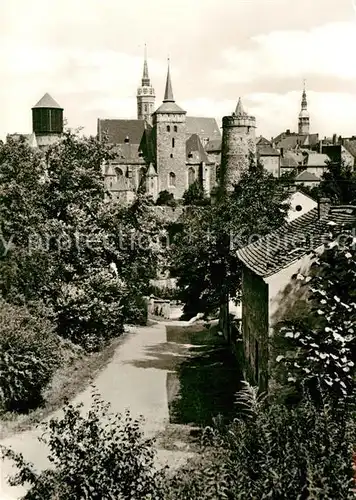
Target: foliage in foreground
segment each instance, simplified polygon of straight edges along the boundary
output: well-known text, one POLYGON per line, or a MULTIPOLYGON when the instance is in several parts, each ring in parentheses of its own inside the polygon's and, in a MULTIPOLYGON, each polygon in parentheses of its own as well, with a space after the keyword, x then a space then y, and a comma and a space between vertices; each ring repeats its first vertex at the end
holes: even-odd
POLYGON ((275 342, 276 346, 280 353, 276 360, 276 375, 283 384, 295 385, 297 389, 303 386, 309 386, 317 396, 320 388, 338 398, 343 398, 354 392, 356 340, 356 293, 355 289, 356 269, 356 253, 353 228, 346 225, 330 225, 330 241, 321 255, 315 255, 313 264, 308 276, 299 273, 298 278, 309 290, 309 310, 306 317, 300 317, 281 324, 275 342))
POLYGON ((352 461, 353 447, 355 440, 355 420, 346 407, 337 410, 325 402, 320 408, 315 407, 308 399, 304 399, 299 406, 292 408, 255 399, 252 393, 249 409, 245 414, 243 420, 237 420, 226 429, 218 423, 215 428, 206 428, 204 438, 206 448, 196 463, 186 466, 170 479, 170 493, 166 498, 170 500, 200 499, 207 500, 286 499, 316 499, 321 500, 354 498, 352 461))
POLYGON ((161 491, 163 474, 154 467, 155 454, 152 440, 144 438, 140 420, 133 419, 128 411, 124 414, 114 414, 109 411, 109 405, 104 403, 94 391, 91 409, 83 417, 80 405, 75 407, 69 404, 64 407, 64 416, 60 419, 52 419, 46 426, 46 431, 41 440, 48 445, 50 451, 49 458, 53 468, 48 469, 41 473, 37 472, 32 464, 26 462, 22 455, 2 447, 2 457, 14 461, 19 471, 9 482, 13 485, 23 485, 29 482, 30 490, 23 498, 27 500, 67 500, 87 498, 93 500, 111 499, 120 500, 164 500, 161 491))
POLYGON ((46 425, 47 431, 43 440, 49 445, 52 468, 40 473, 19 454, 2 447, 2 456, 15 462, 19 471, 11 480, 12 485, 30 484, 31 488, 24 500, 70 500, 74 498, 132 500, 224 500, 310 499, 327 500, 332 498, 346 500, 354 498, 352 461, 355 438, 355 421, 352 407, 345 404, 334 406, 325 399, 317 408, 306 396, 298 406, 290 407, 269 402, 266 397, 258 397, 257 391, 248 386, 237 399, 237 410, 241 417, 226 427, 218 418, 213 427, 206 428, 203 434, 201 454, 180 470, 168 473, 154 467, 154 441, 144 438, 140 422, 131 418, 128 412, 123 415, 112 414, 97 394, 94 394, 92 406, 86 416, 81 415, 80 408, 66 404, 63 419, 53 419, 46 425))
POLYGON ((43 389, 49 381, 59 361, 59 352, 58 343, 51 324, 46 318, 35 316, 24 306, 15 306, 0 300, 0 409, 7 411, 22 411, 32 408, 41 403, 43 389))

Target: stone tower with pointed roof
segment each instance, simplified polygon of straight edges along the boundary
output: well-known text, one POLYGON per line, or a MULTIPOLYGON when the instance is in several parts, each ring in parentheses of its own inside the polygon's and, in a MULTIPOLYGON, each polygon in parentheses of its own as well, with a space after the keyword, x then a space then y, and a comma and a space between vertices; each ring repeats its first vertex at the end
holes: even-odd
POLYGON ((137 118, 145 120, 150 123, 151 121, 151 116, 154 111, 155 103, 155 90, 151 84, 148 72, 147 56, 146 47, 145 48, 143 74, 141 82, 141 86, 137 90, 137 118))
POLYGON ((63 132, 63 109, 47 92, 32 109, 32 114, 33 132, 36 137, 38 147, 44 148, 56 142, 63 132))
POLYGON ((173 194, 176 199, 182 198, 187 186, 186 157, 186 112, 176 104, 173 95, 169 64, 168 65, 167 78, 163 103, 153 114, 153 131, 156 167, 159 181, 158 191, 162 191, 166 190, 173 194))
POLYGON ((301 108, 298 119, 298 131, 299 135, 309 135, 310 127, 310 116, 307 107, 307 102, 305 86, 305 81, 302 95, 301 108))
POLYGON ((240 97, 234 113, 230 116, 223 117, 223 131, 222 142, 220 184, 226 189, 229 190, 233 189, 234 184, 238 182, 242 171, 248 168, 251 153, 255 158, 256 154, 256 140, 255 136, 256 122, 255 117, 248 115, 243 108, 241 99, 240 97))

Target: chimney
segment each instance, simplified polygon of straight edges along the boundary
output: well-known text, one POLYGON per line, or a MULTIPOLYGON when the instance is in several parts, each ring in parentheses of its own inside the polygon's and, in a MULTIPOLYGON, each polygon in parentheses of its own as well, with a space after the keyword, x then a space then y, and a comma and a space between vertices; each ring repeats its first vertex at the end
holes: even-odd
POLYGON ((290 135, 290 129, 287 129, 286 131, 286 135, 290 135))
POLYGON ((318 211, 318 219, 324 218, 328 213, 330 208, 331 204, 330 200, 327 198, 319 198, 318 201, 318 207, 317 205, 318 211))
POLYGON ((320 140, 319 145, 319 152, 321 155, 322 151, 323 145, 323 140, 320 140))

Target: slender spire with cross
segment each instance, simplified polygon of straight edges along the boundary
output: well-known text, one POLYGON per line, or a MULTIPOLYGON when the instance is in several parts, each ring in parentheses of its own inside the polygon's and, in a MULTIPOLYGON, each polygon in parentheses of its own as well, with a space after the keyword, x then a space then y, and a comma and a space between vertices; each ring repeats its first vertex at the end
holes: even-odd
POLYGON ((168 56, 168 65, 167 74, 165 91, 164 98, 163 102, 175 102, 174 100, 172 86, 170 74, 170 60, 168 56))
POLYGON ((150 86, 150 81, 148 72, 147 55, 147 46, 145 43, 144 48, 144 65, 143 69, 142 86, 150 86))
POLYGON ((142 76, 141 85, 137 90, 137 118, 147 120, 145 121, 150 122, 152 113, 153 113, 155 104, 155 91, 151 84, 148 71, 147 54, 147 47, 145 43, 144 48, 144 55, 143 72, 142 76))

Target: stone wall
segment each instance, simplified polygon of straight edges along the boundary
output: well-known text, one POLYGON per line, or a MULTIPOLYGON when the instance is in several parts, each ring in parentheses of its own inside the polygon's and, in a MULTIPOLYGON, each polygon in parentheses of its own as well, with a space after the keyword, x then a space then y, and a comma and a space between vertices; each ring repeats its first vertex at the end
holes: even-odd
POLYGON ((156 158, 158 177, 158 190, 162 191, 166 190, 173 194, 175 199, 181 199, 188 185, 186 162, 186 126, 184 114, 170 114, 159 114, 155 117, 156 139, 156 158), (169 173, 175 174, 174 183, 169 173), (173 129, 177 126, 177 132, 173 129), (170 127, 169 132, 166 127, 170 127), (172 142, 174 139, 174 147, 172 142))
POLYGON ((254 117, 248 117, 243 118, 234 116, 228 116, 223 118, 223 131, 222 146, 221 169, 221 177, 223 185, 230 190, 232 186, 239 181, 242 171, 248 168, 249 164, 249 157, 251 153, 256 157, 255 125, 255 121, 254 117))
POLYGON ((268 336, 269 330, 268 299, 268 286, 263 279, 252 272, 248 268, 244 267, 242 281, 242 327, 246 373, 247 379, 253 384, 257 384, 262 391, 266 391, 268 387, 268 375, 269 341, 268 336))

